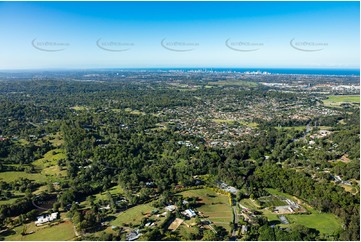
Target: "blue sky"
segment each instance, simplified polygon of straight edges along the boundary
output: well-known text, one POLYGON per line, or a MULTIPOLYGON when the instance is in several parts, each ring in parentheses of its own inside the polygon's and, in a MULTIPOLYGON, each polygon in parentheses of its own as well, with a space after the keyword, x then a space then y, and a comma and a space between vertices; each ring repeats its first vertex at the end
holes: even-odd
POLYGON ((360 10, 359 2, 0 2, 0 69, 63 68, 120 68, 197 67, 275 67, 304 68, 358 68, 360 60, 360 10))

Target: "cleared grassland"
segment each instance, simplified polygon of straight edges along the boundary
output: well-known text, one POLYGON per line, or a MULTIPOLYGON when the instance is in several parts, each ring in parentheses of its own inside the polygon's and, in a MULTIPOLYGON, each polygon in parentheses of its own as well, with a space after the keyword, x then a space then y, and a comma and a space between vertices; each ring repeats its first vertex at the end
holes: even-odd
POLYGON ((258 199, 264 207, 281 206, 287 205, 287 203, 279 198, 280 197, 274 196, 270 196, 266 197, 262 197, 258 199))
POLYGON ((289 194, 280 192, 275 189, 271 188, 266 188, 265 190, 271 194, 273 195, 280 196, 296 201, 301 201, 300 199, 296 198, 296 197, 289 194))
POLYGON ((114 220, 109 224, 116 226, 123 226, 122 223, 128 224, 130 223, 135 224, 139 224, 144 216, 146 216, 142 214, 150 213, 152 210, 156 209, 149 203, 145 204, 144 204, 136 206, 126 210, 126 211, 120 213, 115 220, 114 220))
POLYGON ((41 173, 46 175, 57 176, 65 177, 67 175, 67 171, 66 170, 62 170, 58 165, 53 165, 55 166, 51 166, 43 169, 41 173))
POLYGON ((197 189, 193 190, 190 190, 179 193, 184 197, 198 197, 198 202, 201 206, 197 208, 198 211, 204 214, 205 218, 206 217, 217 225, 226 228, 229 232, 231 229, 228 223, 233 221, 233 215, 231 206, 229 205, 228 196, 221 194, 219 194, 211 190, 207 189, 197 189))
POLYGON ((339 106, 343 103, 360 103, 360 96, 358 95, 334 95, 332 96, 327 96, 329 97, 325 100, 323 100, 325 106, 339 106))
POLYGON ((46 180, 46 179, 45 175, 37 173, 30 173, 15 171, 10 171, 6 172, 1 172, 0 175, 0 181, 2 181, 9 182, 14 181, 20 178, 26 178, 30 180, 41 182, 45 182, 46 180))
POLYGON ((47 140, 53 145, 57 147, 61 146, 64 142, 64 140, 62 138, 62 133, 58 132, 54 135, 52 134, 47 137, 47 140))
POLYGON ((239 121, 239 123, 249 127, 254 128, 258 127, 258 123, 252 122, 239 121))
POLYGON ((254 200, 250 199, 242 199, 240 202, 240 204, 248 208, 255 210, 260 209, 259 203, 258 205, 254 200))
POLYGON ((304 131, 306 130, 306 126, 287 126, 283 127, 276 127, 276 129, 281 130, 293 130, 293 129, 297 131, 304 131))
POLYGON ((343 187, 345 190, 346 191, 351 193, 355 195, 357 193, 358 189, 358 188, 348 185, 344 184, 339 184, 339 186, 343 187))
POLYGON ((40 227, 36 227, 33 223, 28 224, 27 232, 34 231, 34 233, 23 236, 21 234, 23 227, 21 226, 14 228, 10 233, 16 233, 5 237, 4 240, 7 241, 63 241, 67 241, 75 239, 75 235, 72 223, 70 221, 66 221, 53 226, 40 227))
POLYGON ((77 106, 79 105, 71 107, 69 108, 72 109, 76 111, 81 111, 89 109, 88 108, 84 106, 77 106))
POLYGON ((11 204, 15 203, 16 200, 20 198, 10 198, 12 199, 4 200, 0 200, 0 205, 9 204, 11 204))
MULTIPOLYGON (((284 215, 291 223, 300 224, 310 228, 318 229, 321 233, 331 234, 340 230, 341 228, 341 221, 335 215, 328 213, 320 213, 313 208, 296 197, 285 193, 280 192, 275 189, 265 189, 270 193, 274 195, 281 196, 288 198, 294 201, 297 201, 312 214, 292 214, 284 215)), ((270 219, 275 220, 271 212, 267 212, 266 216, 270 219)), ((265 209, 261 211, 266 211, 265 209)))
POLYGON ((137 115, 145 115, 145 113, 138 110, 133 110, 130 108, 125 108, 124 110, 125 112, 129 112, 130 114, 137 115))
POLYGON ((124 193, 123 189, 119 186, 115 186, 109 189, 109 190, 105 192, 99 193, 95 195, 95 200, 96 202, 100 200, 105 200, 107 199, 107 195, 106 195, 108 191, 113 197, 113 195, 119 195, 124 193))
POLYGON ((187 227, 184 223, 180 225, 177 231, 178 231, 179 234, 183 237, 188 237, 190 233, 196 234, 197 232, 197 231, 196 227, 187 227))
POLYGON ((341 230, 341 225, 339 220, 335 215, 327 213, 312 213, 314 214, 304 215, 286 215, 286 218, 292 223, 300 224, 310 228, 313 228, 318 230, 322 233, 327 234, 331 234, 340 230, 341 230))
POLYGON ((280 222, 277 214, 275 214, 268 209, 264 209, 262 210, 264 217, 265 215, 270 222, 275 221, 276 221, 277 224, 277 221, 280 222))
POLYGON ((53 149, 44 154, 43 158, 37 160, 32 163, 35 166, 39 169, 44 169, 42 168, 47 167, 57 165, 57 161, 61 159, 66 159, 65 149, 53 149))

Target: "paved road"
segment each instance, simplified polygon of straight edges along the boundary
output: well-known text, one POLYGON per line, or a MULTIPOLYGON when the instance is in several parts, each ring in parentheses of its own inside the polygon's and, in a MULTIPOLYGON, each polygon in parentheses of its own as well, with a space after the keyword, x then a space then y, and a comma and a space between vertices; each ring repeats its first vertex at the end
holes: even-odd
POLYGON ((234 229, 232 233, 232 237, 236 238, 237 232, 237 225, 239 221, 239 217, 237 211, 237 202, 236 205, 231 208, 233 208, 233 212, 234 220, 233 220, 235 225, 234 229))

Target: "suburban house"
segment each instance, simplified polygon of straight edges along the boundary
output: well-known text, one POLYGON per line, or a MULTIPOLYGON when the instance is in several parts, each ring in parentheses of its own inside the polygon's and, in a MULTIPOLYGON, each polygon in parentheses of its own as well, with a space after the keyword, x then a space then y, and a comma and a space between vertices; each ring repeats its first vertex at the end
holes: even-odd
POLYGON ((196 214, 193 210, 189 209, 185 210, 184 212, 187 216, 191 218, 192 217, 196 216, 196 214))
POLYGON ((165 210, 172 212, 173 211, 177 208, 176 207, 175 205, 170 205, 166 207, 165 206, 165 210))
POLYGON ((37 226, 42 224, 45 223, 50 222, 57 219, 58 215, 58 212, 54 212, 56 213, 52 213, 47 215, 38 216, 37 218, 37 222, 36 220, 35 223, 37 226))
POLYGON ((137 239, 143 234, 139 233, 139 229, 138 229, 134 231, 132 231, 126 236, 126 240, 128 241, 132 241, 137 239))

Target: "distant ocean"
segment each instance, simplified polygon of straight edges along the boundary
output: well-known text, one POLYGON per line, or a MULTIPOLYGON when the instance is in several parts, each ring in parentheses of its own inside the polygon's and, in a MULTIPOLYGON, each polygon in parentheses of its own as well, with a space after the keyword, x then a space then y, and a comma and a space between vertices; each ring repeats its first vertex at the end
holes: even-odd
POLYGON ((227 72, 238 72, 242 73, 247 72, 266 72, 272 74, 294 74, 303 75, 301 74, 310 75, 323 75, 346 76, 360 76, 360 69, 332 69, 302 68, 205 68, 195 67, 193 68, 100 68, 78 69, 56 69, 20 70, 0 70, 0 76, 10 72, 11 73, 19 73, 23 74, 36 73, 48 73, 55 72, 53 73, 72 72, 82 71, 80 72, 94 71, 148 71, 146 70, 155 71, 193 71, 204 71, 227 72))
POLYGON ((218 72, 256 72, 258 71, 263 72, 267 72, 273 74, 302 74, 325 75, 344 75, 348 76, 352 75, 359 76, 360 74, 360 70, 356 69, 318 69, 314 68, 310 69, 292 68, 173 68, 165 68, 169 70, 171 69, 174 70, 185 70, 183 71, 192 70, 217 71, 218 72))

